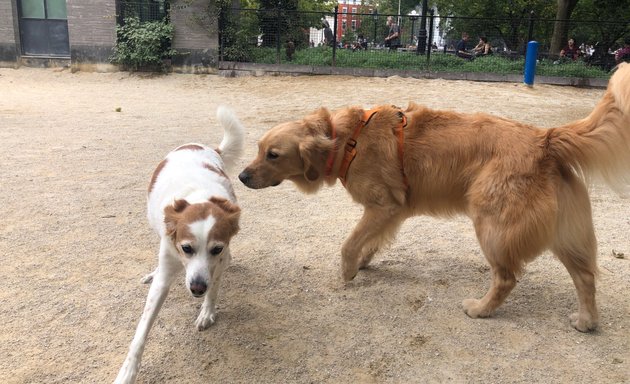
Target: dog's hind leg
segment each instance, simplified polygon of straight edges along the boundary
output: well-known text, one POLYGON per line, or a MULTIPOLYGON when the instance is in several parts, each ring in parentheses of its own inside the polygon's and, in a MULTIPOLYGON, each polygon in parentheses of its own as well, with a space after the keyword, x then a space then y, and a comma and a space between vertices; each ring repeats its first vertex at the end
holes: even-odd
POLYGON ((491 288, 482 299, 465 299, 462 304, 465 313, 472 318, 485 317, 489 317, 493 312, 497 308, 503 303, 516 284, 516 275, 510 270, 501 266, 493 265, 492 270, 493 279, 491 288))
POLYGON ((342 276, 345 281, 351 281, 355 276, 360 268, 365 268, 369 263, 374 255, 382 245, 390 241, 394 238, 404 219, 396 209, 380 207, 366 207, 363 216, 351 234, 345 242, 342 248, 342 276))
POLYGON ((576 287, 579 304, 577 313, 571 314, 571 325, 579 331, 586 332, 596 329, 598 323, 598 314, 595 296, 596 291, 595 284, 595 279, 597 272, 596 256, 597 252, 596 240, 593 227, 590 204, 586 188, 583 184, 574 178, 565 185, 563 190, 564 194, 560 200, 559 226, 556 238, 551 248, 554 253, 567 269, 576 287))
POLYGON ((485 178, 472 195, 469 210, 480 246, 492 270, 492 284, 485 296, 481 300, 470 299, 464 300, 462 304, 466 314, 473 318, 490 316, 504 301, 515 286, 525 264, 539 255, 552 244, 553 236, 556 231, 557 193, 553 185, 553 176, 542 174, 538 178, 522 177, 512 177, 507 180, 485 178))
POLYGON ((536 254, 533 250, 522 247, 518 247, 517 243, 524 243, 519 241, 517 233, 523 233, 527 231, 527 226, 519 228, 513 225, 508 231, 503 224, 499 225, 500 219, 494 216, 478 217, 475 221, 475 228, 480 245, 485 256, 491 267, 492 275, 491 287, 482 299, 467 299, 462 302, 464 312, 472 318, 485 317, 491 316, 495 309, 501 305, 516 285, 517 281, 517 276, 520 272, 524 260, 528 259, 527 255, 536 254), (507 234, 512 233, 513 238, 507 234))
POLYGON ((556 255, 565 266, 569 272, 576 288, 579 302, 578 311, 570 316, 572 326, 579 331, 584 332, 588 332, 594 330, 598 324, 598 314, 595 295, 596 291, 595 284, 595 274, 589 259, 596 259, 590 249, 577 252, 566 250, 553 251, 556 255))
POLYGON ((160 263, 155 272, 149 291, 144 309, 126 358, 121 368, 115 381, 116 384, 129 383, 134 382, 140 367, 141 359, 142 355, 149 332, 163 303, 167 296, 170 286, 177 271, 182 268, 180 263, 176 260, 171 260, 169 256, 164 253, 163 248, 160 248, 160 263))

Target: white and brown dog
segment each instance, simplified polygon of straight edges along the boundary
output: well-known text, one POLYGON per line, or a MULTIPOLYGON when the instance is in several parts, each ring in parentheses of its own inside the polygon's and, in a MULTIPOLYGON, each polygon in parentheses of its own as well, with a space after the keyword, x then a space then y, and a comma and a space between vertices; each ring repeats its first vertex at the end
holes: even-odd
POLYGON ((183 267, 186 272, 186 286, 194 297, 205 297, 196 325, 200 332, 214 323, 216 314, 215 306, 221 275, 230 262, 229 242, 238 231, 240 211, 231 183, 225 172, 233 167, 242 152, 244 137, 244 130, 235 115, 225 107, 218 107, 217 117, 224 129, 224 138, 216 151, 201 144, 186 144, 175 149, 158 165, 153 174, 148 189, 148 221, 161 238, 157 269, 142 279, 143 283, 151 283, 145 307, 125 361, 114 383, 131 383, 135 381, 148 334, 175 277, 183 267))

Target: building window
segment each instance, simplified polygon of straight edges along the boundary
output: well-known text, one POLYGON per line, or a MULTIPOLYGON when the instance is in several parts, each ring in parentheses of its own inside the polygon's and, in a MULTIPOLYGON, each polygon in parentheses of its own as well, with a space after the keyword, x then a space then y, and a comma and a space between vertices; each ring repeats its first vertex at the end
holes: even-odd
POLYGON ((165 0, 138 1, 122 0, 117 0, 118 15, 118 25, 124 25, 124 19, 128 17, 137 17, 142 22, 162 20, 168 16, 169 6, 170 8, 169 1, 165 0))

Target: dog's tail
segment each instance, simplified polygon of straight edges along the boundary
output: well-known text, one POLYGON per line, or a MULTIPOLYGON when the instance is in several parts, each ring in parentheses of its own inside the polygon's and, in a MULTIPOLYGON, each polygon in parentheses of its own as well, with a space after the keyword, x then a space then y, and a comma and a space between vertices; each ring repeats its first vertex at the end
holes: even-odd
POLYGON ((240 122, 232 110, 224 106, 219 106, 217 110, 217 117, 224 130, 224 136, 218 148, 225 165, 226 171, 231 172, 242 155, 244 143, 245 135, 244 129, 240 122))
POLYGON ((570 165, 585 181, 590 181, 594 178, 600 178, 618 193, 625 194, 630 186, 630 64, 625 64, 620 65, 609 81, 607 90, 603 97, 588 117, 548 131, 548 147, 552 155, 562 163, 570 165))

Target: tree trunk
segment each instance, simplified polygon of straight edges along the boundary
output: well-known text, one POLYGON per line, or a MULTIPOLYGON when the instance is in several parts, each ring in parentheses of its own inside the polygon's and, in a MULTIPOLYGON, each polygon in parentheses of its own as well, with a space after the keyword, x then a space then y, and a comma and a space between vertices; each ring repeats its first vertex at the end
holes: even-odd
POLYGON ((552 38, 549 53, 551 57, 557 57, 562 48, 566 45, 569 23, 568 21, 578 1, 579 0, 557 0, 558 5, 552 38))

